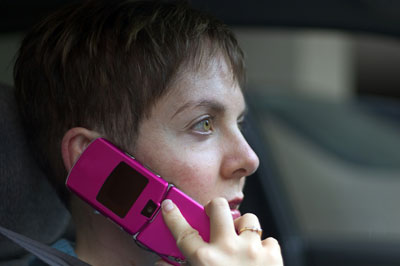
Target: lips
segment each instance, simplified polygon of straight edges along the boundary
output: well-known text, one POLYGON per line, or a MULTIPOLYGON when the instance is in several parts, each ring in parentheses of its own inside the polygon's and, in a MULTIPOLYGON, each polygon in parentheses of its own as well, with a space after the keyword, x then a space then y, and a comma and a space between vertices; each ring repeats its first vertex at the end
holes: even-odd
POLYGON ((241 198, 237 198, 228 202, 229 204, 229 205, 233 219, 235 219, 241 216, 241 214, 239 210, 238 211, 239 206, 243 199, 241 198))

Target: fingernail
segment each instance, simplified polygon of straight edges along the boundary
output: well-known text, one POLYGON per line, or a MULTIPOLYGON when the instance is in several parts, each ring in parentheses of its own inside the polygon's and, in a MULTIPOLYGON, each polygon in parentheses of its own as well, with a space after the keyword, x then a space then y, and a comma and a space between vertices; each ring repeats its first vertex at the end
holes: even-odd
POLYGON ((167 199, 163 201, 161 207, 162 205, 162 209, 167 212, 170 212, 174 207, 174 205, 170 199, 167 199))

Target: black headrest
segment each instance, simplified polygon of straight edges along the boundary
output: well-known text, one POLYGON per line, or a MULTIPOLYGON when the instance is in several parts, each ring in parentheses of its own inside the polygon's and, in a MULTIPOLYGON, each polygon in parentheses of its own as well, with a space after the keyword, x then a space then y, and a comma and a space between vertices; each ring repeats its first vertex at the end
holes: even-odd
MULTIPOLYGON (((44 243, 50 243, 54 241, 62 235, 66 228, 70 219, 68 211, 66 210, 53 189, 31 155, 17 110, 13 88, 0 84, 0 203, 0 224, 7 228, 44 243)), ((27 253, 24 250, 3 237, 0 237, 0 265, 11 265, 10 261, 17 261, 27 253)))

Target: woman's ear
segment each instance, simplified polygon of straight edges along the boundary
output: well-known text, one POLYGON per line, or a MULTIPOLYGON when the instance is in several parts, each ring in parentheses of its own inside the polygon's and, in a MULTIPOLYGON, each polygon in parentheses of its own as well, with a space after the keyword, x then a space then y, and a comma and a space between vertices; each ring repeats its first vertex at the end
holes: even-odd
POLYGON ((86 148, 92 141, 100 136, 99 132, 89 130, 85 128, 80 127, 76 127, 71 129, 66 132, 62 140, 61 147, 62 156, 65 168, 69 172, 76 161, 86 148))

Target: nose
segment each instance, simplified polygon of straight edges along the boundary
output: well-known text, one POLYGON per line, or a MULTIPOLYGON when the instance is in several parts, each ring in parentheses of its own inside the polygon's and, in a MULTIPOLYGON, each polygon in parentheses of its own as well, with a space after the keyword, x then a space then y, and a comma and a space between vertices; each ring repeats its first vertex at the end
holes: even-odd
POLYGON ((239 178, 250 175, 256 171, 259 165, 259 158, 253 150, 249 145, 243 135, 240 132, 232 136, 232 139, 226 143, 225 148, 225 152, 221 167, 222 176, 226 178, 239 178))

